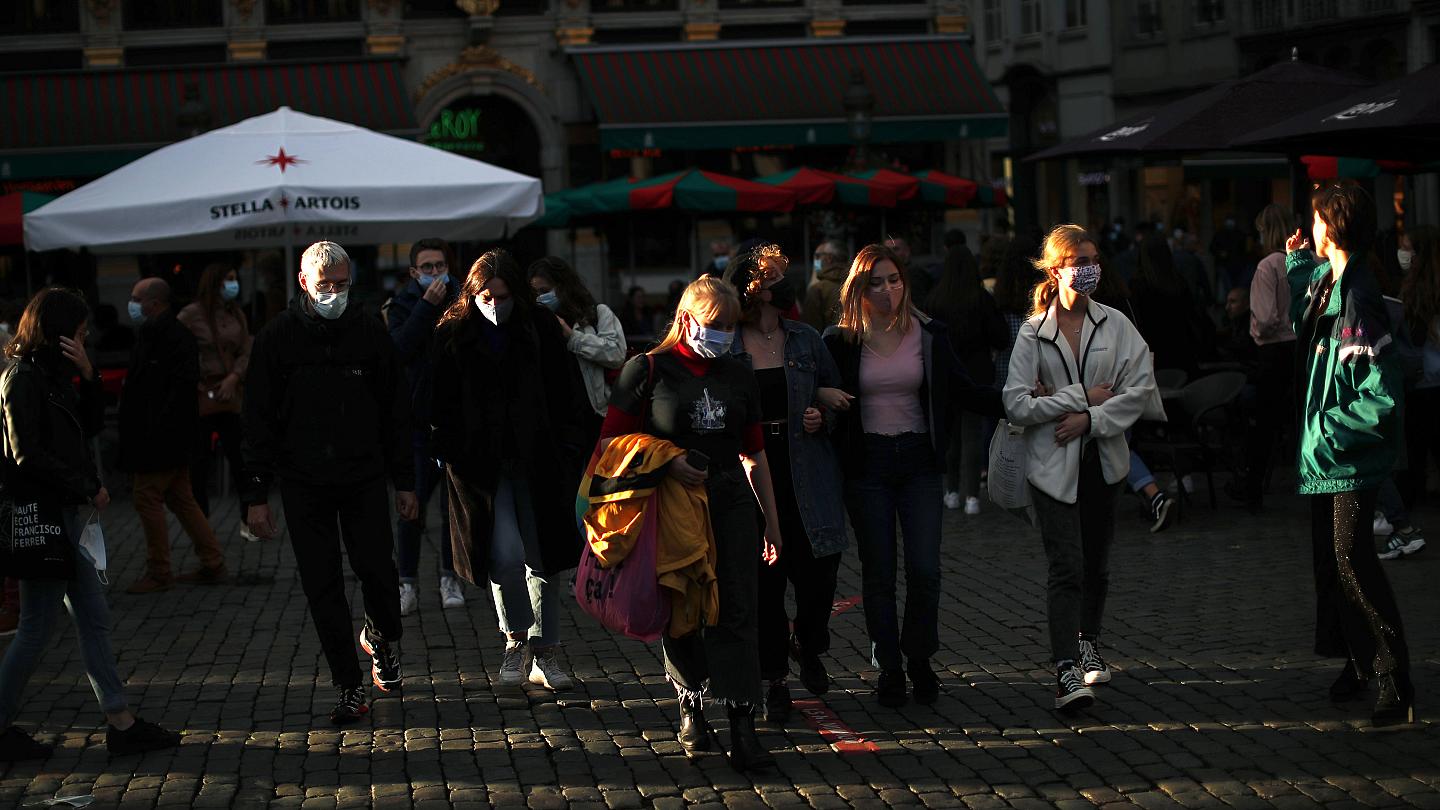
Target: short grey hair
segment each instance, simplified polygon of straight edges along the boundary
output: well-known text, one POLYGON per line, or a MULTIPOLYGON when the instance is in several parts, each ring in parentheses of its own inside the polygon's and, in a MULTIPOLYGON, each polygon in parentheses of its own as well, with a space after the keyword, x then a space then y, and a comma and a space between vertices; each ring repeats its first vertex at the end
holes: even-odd
POLYGON ((301 256, 301 272, 306 273, 313 271, 318 273, 323 270, 345 264, 350 264, 350 259, 344 248, 337 243, 326 241, 320 241, 309 246, 301 256))

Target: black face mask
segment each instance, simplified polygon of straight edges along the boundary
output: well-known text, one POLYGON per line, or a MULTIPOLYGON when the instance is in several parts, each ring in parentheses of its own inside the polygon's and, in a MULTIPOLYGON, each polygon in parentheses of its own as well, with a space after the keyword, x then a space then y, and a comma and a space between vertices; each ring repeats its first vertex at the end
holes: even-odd
POLYGON ((782 277, 767 288, 772 297, 769 303, 777 309, 783 312, 792 308, 796 303, 797 297, 794 286, 788 278, 782 277))

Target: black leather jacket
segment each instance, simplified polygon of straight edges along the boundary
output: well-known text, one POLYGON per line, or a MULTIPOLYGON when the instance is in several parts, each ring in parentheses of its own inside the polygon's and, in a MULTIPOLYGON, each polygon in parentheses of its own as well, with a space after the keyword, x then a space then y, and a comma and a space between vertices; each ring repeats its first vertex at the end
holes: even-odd
POLYGON ((103 396, 98 377, 90 381, 82 381, 78 393, 72 382, 73 366, 52 350, 41 349, 7 365, 0 377, 0 484, 17 497, 40 495, 59 499, 63 504, 78 505, 88 503, 101 487, 90 440, 103 426, 103 396))

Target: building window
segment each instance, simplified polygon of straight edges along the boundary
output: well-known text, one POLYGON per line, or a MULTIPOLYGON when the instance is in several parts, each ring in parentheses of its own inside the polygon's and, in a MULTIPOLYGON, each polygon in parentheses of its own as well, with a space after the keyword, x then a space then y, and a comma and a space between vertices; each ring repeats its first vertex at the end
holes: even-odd
POLYGON ((984 0, 983 9, 983 15, 986 37, 993 42, 997 42, 1005 38, 1003 0, 984 0))
POLYGON ((1283 0, 1252 0, 1251 10, 1253 27, 1257 30, 1271 30, 1281 28, 1284 23, 1284 5, 1283 0))
POLYGON ((321 22, 356 21, 360 20, 360 0, 266 0, 265 11, 267 24, 311 23, 321 22))
POLYGON ((1161 0, 1137 0, 1135 7, 1134 30, 1137 36, 1144 37, 1153 37, 1163 32, 1163 20, 1161 10, 1161 0))
POLYGON ((200 27, 217 27, 223 25, 222 0, 124 0, 122 17, 123 25, 126 29, 146 29, 200 27))
POLYGON ((1194 21, 1197 26, 1209 26, 1224 23, 1226 19, 1226 13, 1225 0, 1194 0, 1194 21))
POLYGON ((1065 28, 1072 29, 1087 27, 1088 17, 1087 0, 1065 0, 1064 6, 1065 20, 1065 28))
POLYGON ((79 4, 73 0, 28 0, 24 2, 0 3, 0 34, 32 34, 74 32, 79 30, 79 4))
POLYGON ((1338 16, 1338 0, 1300 0, 1300 16, 1302 22, 1317 22, 1332 19, 1338 16))
POLYGON ((1020 0, 1020 22, 1019 31, 1022 36, 1039 34, 1041 30, 1041 10, 1039 0, 1020 0))

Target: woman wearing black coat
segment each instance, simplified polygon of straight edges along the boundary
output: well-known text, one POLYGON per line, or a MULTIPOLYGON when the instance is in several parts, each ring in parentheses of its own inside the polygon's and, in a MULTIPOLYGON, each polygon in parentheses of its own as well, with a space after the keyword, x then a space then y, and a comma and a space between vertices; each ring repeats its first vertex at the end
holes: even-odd
POLYGON ((458 297, 441 318, 433 345, 431 419, 433 456, 445 464, 447 473, 453 555, 456 574, 475 585, 489 581, 506 644, 500 674, 500 685, 515 686, 526 680, 556 690, 568 688, 572 681, 556 661, 560 608, 559 573, 578 564, 580 540, 574 516, 574 494, 578 487, 585 446, 580 418, 589 408, 578 371, 553 314, 536 306, 523 273, 508 252, 494 249, 474 262, 458 297))
POLYGON ((74 570, 67 579, 21 578, 19 627, 0 664, 0 761, 47 758, 53 750, 12 725, 21 706, 21 695, 67 605, 75 626, 87 674, 109 723, 105 743, 113 755, 178 746, 180 736, 136 717, 128 707, 110 643, 111 618, 98 571, 78 544, 87 517, 106 508, 111 499, 99 479, 89 440, 99 431, 104 414, 100 380, 84 350, 89 309, 78 293, 53 286, 38 293, 24 310, 14 338, 4 349, 10 364, 0 376, 0 481, 7 512, 13 507, 40 504, 57 507, 74 570), (79 396, 72 380, 79 377, 79 396))

